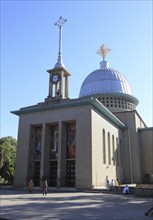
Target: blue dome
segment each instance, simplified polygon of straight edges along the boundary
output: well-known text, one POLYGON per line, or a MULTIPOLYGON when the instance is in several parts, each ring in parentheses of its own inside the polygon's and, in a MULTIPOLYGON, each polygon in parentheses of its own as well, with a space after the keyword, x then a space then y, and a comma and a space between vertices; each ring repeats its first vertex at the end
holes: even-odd
POLYGON ((123 96, 128 98, 132 100, 135 105, 139 104, 138 103, 138 101, 132 94, 131 88, 127 80, 121 73, 116 70, 106 67, 108 66, 108 62, 104 61, 100 63, 102 64, 102 65, 101 69, 98 69, 89 74, 86 78, 82 84, 80 91, 79 98, 90 96, 101 96, 108 95, 123 96))

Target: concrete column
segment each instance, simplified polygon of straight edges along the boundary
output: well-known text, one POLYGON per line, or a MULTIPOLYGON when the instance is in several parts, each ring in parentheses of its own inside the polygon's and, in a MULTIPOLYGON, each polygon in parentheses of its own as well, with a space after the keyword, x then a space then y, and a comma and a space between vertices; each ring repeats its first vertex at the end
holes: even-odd
POLYGON ((58 88, 58 84, 56 84, 55 87, 55 97, 57 94, 58 88))
POLYGON ((68 76, 66 76, 65 79, 65 97, 68 98, 68 88, 69 84, 68 86, 69 81, 68 80, 68 76))
POLYGON ((63 72, 61 72, 61 75, 60 86, 59 90, 62 97, 63 98, 64 97, 63 90, 63 72))
POLYGON ((27 124, 22 122, 24 122, 21 115, 19 119, 19 128, 17 148, 16 163, 16 169, 14 182, 14 186, 17 187, 24 187, 27 185, 28 171, 29 153, 29 148, 30 142, 29 144, 30 126, 27 124))
POLYGON ((49 97, 52 97, 53 95, 53 85, 50 80, 51 76, 49 78, 49 97))

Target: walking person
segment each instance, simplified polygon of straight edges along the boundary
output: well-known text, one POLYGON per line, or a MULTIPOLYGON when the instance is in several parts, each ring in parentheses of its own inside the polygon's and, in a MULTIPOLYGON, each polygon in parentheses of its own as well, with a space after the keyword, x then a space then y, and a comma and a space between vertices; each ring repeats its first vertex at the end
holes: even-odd
POLYGON ((116 179, 116 184, 118 187, 121 183, 119 179, 116 179))
POLYGON ((115 186, 115 181, 112 179, 109 183, 109 188, 112 192, 113 189, 113 186, 115 186))
POLYGON ((28 183, 28 191, 31 193, 33 191, 34 183, 32 178, 28 183))
POLYGON ((43 179, 42 185, 43 195, 47 195, 48 185, 46 178, 44 181, 43 179))

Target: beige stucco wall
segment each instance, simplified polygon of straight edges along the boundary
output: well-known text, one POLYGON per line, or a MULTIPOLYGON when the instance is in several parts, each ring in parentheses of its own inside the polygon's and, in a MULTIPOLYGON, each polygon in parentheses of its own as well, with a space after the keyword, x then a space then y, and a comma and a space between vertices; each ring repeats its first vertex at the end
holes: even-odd
POLYGON ((116 113, 115 114, 127 127, 124 131, 123 139, 124 145, 124 166, 123 170, 124 176, 124 181, 127 183, 131 183, 129 182, 136 183, 141 183, 142 179, 141 163, 140 154, 140 149, 138 133, 138 129, 146 127, 145 123, 143 121, 139 115, 136 111, 126 111, 128 112, 116 113))
MULTIPOLYGON (((42 137, 41 172, 41 176, 43 176, 43 172, 45 157, 44 149, 45 147, 45 127, 47 123, 51 123, 55 122, 61 124, 68 121, 75 121, 76 123, 76 182, 76 187, 81 188, 87 187, 87 186, 91 187, 91 128, 91 119, 90 108, 89 104, 84 106, 72 107, 68 108, 44 111, 25 114, 20 115, 19 120, 19 125, 18 142, 17 151, 16 168, 14 186, 26 186, 27 182, 28 168, 28 159, 29 151, 30 129, 31 125, 42 125, 43 130, 42 137)), ((59 131, 59 142, 59 152, 61 151, 62 141, 62 131, 59 131)), ((58 170, 59 174, 61 168, 59 165, 58 170)))
MULTIPOLYGON (((46 150, 47 138, 47 125, 51 123, 58 123, 59 127, 59 137, 58 144, 59 142, 58 169, 58 179, 64 178, 65 173, 64 168, 65 170, 64 156, 65 152, 63 149, 63 143, 65 138, 64 127, 64 123, 72 121, 76 123, 76 188, 82 188, 104 186, 106 178, 111 179, 119 178, 122 182, 127 183, 133 182, 134 183, 138 183, 142 181, 142 176, 144 171, 142 172, 143 167, 141 166, 142 150, 140 147, 138 131, 139 128, 144 128, 145 124, 136 111, 114 113, 127 127, 121 130, 105 117, 95 108, 90 105, 80 105, 76 106, 71 106, 62 108, 52 109, 44 111, 36 111, 32 113, 21 114, 19 118, 19 127, 17 153, 16 166, 15 180, 14 182, 15 186, 26 186, 27 182, 30 139, 31 125, 42 125, 42 144, 41 165, 40 176, 48 175, 49 171, 45 171, 47 167, 45 160, 48 156, 48 150, 46 150), (112 135, 114 135, 115 141, 115 158, 118 150, 120 156, 119 160, 120 164, 119 166, 113 165, 112 139, 112 135), (103 163, 103 129, 105 129, 106 139, 106 164, 103 163), (111 164, 108 164, 108 137, 107 139, 108 131, 110 134, 111 164), (122 144, 122 153, 116 142, 116 137, 122 144), (121 167, 121 157, 123 163, 121 167)), ((58 186, 60 186, 60 179, 58 182, 58 186)))
POLYGON ((110 180, 114 179, 115 181, 117 178, 122 179, 122 168, 120 167, 116 167, 116 162, 115 160, 115 165, 113 165, 113 160, 112 139, 112 135, 114 135, 115 152, 117 147, 116 144, 116 138, 121 139, 121 135, 119 135, 119 129, 109 122, 97 112, 93 110, 92 113, 92 183, 93 187, 105 186, 106 184, 106 176, 110 180), (106 164, 103 163, 103 129, 105 130, 106 158, 106 164), (108 131, 110 134, 110 146, 111 164, 109 164, 108 159, 108 131))
POLYGON ((142 176, 142 182, 145 183, 145 174, 149 174, 150 176, 150 180, 152 184, 153 182, 153 126, 152 128, 140 129, 139 132, 139 138, 140 146, 141 158, 142 176))
POLYGON ((18 187, 23 186, 25 186, 27 181, 27 171, 28 163, 29 145, 29 139, 30 131, 29 124, 29 120, 26 120, 26 117, 20 117, 18 131, 17 151, 16 160, 15 169, 15 173, 14 186, 18 187))

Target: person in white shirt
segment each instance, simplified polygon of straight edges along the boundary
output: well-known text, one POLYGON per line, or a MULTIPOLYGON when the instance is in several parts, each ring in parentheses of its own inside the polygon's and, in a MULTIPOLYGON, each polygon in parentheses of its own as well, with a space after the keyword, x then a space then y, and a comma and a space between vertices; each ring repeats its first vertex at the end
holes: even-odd
POLYGON ((129 188, 128 185, 126 185, 123 190, 123 194, 130 194, 129 188))

